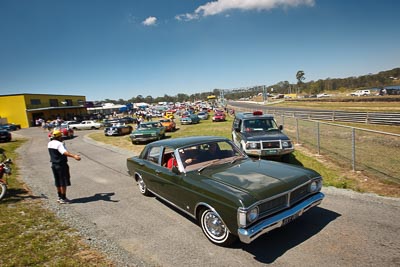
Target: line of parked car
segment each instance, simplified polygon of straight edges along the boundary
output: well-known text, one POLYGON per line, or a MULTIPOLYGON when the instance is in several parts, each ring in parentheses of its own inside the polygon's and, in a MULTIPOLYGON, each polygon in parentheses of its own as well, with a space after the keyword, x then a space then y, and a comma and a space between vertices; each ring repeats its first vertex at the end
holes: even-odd
MULTIPOLYGON (((177 127, 175 120, 175 111, 166 111, 161 119, 146 121, 142 118, 136 119, 138 118, 127 117, 104 120, 101 124, 94 121, 84 121, 80 123, 70 121, 63 123, 73 130, 92 129, 99 129, 100 127, 104 127, 104 134, 107 136, 117 136, 129 134, 132 144, 136 144, 163 139, 166 132, 172 132, 176 131, 177 127), (137 124, 134 128, 131 124, 137 124)), ((181 125, 196 124, 202 120, 206 120, 210 118, 208 111, 204 110, 196 113, 192 110, 177 112, 179 116, 179 121, 181 125)), ((216 110, 212 119, 213 122, 222 121, 226 121, 226 115, 223 110, 216 110)))
MULTIPOLYGON (((94 130, 104 128, 104 136, 120 136, 129 134, 132 144, 136 144, 148 142, 165 138, 165 132, 173 132, 177 130, 177 125, 175 121, 175 111, 168 111, 163 114, 163 116, 157 120, 144 121, 144 117, 135 118, 127 116, 120 118, 105 119, 101 123, 93 120, 85 120, 80 122, 74 121, 65 121, 60 124, 49 131, 49 137, 51 137, 52 130, 56 128, 61 130, 64 138, 69 139, 74 137, 74 131, 81 130, 94 130)), ((197 124, 202 120, 208 120, 210 117, 208 110, 203 110, 197 113, 191 110, 177 112, 179 119, 180 125, 197 124)), ((212 120, 213 122, 222 121, 226 121, 226 116, 223 110, 215 110, 212 120)))

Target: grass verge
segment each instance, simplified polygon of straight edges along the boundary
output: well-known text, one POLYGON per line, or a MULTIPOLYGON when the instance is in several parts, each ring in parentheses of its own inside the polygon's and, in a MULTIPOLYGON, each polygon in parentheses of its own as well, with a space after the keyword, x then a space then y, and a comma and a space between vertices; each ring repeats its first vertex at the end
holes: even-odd
MULTIPOLYGON (((0 250, 2 254, 0 258, 0 266, 6 267, 7 266, 114 266, 101 253, 90 249, 82 240, 78 233, 61 222, 54 214, 43 207, 40 198, 33 196, 18 178, 18 166, 14 163, 12 175, 8 178, 8 190, 6 196, 0 202, 0 250)), ((7 156, 16 162, 18 156, 15 151, 20 146, 24 143, 24 140, 15 140, 11 142, 0 144, 0 151, 5 151, 7 156)))

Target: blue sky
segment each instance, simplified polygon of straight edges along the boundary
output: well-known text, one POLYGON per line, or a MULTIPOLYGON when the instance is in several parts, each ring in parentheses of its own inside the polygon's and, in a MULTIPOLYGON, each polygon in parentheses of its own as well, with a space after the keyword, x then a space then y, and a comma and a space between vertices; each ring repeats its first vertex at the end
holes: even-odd
POLYGON ((400 48, 399 21, 400 1, 390 0, 192 0, 0 0, 0 94, 32 93, 85 95, 88 100, 129 99, 138 95, 154 97, 181 93, 190 94, 218 89, 231 89, 259 85, 271 85, 281 81, 296 83, 296 71, 304 70, 306 81, 330 78, 341 78, 379 72, 400 66, 400 48))

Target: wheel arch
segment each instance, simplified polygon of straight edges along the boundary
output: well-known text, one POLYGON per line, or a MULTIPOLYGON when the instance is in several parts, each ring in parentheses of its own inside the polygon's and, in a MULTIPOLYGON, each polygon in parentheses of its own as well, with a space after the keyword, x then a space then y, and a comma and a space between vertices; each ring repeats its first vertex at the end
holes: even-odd
POLYGON ((137 182, 140 176, 143 180, 143 177, 139 174, 141 173, 135 172, 133 176, 134 180, 137 182))

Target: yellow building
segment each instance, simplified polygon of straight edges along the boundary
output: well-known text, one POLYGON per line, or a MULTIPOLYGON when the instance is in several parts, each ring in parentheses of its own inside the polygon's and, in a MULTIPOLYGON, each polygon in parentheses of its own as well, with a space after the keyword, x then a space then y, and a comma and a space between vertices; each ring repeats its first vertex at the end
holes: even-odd
POLYGON ((9 95, 0 95, 0 118, 2 122, 20 124, 22 129, 34 126, 37 119, 52 120, 59 118, 66 120, 73 120, 74 117, 79 117, 87 115, 87 110, 85 105, 86 101, 86 96, 70 95, 58 95, 36 94, 13 94, 9 95))

